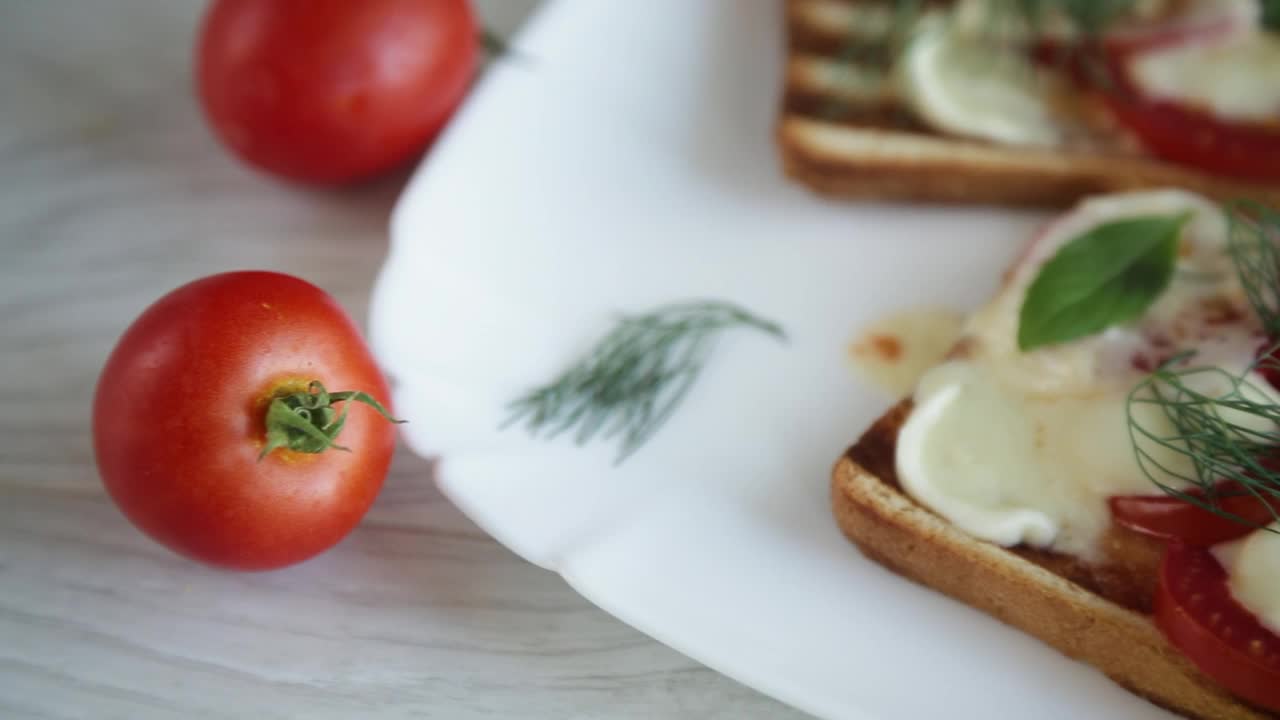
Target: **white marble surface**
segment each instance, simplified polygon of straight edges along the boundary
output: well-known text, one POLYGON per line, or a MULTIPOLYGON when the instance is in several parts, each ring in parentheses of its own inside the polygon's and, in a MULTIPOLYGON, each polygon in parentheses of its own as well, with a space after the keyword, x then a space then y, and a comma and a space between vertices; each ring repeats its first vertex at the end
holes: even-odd
MULTIPOLYGON (((200 3, 190 0, 1 0, 0 13, 0 405, 0 718, 690 718, 799 717, 793 711, 711 672, 612 619, 574 594, 558 577, 521 562, 464 519, 432 486, 429 463, 402 452, 372 513, 351 537, 322 557, 283 572, 243 575, 209 570, 172 556, 130 527, 105 497, 93 468, 89 429, 90 398, 97 373, 116 336, 151 300, 180 283, 216 271, 252 267, 294 272, 330 290, 359 318, 386 246, 386 218, 403 176, 349 192, 314 192, 286 186, 243 169, 219 149, 204 128, 190 91, 190 47, 200 3)), ((495 27, 515 27, 534 0, 494 0, 481 4, 495 27)))

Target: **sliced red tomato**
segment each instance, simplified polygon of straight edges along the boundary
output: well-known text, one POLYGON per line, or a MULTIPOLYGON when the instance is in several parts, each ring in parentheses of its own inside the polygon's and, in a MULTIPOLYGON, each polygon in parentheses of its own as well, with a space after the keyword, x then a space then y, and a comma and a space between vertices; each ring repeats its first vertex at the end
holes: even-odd
MULTIPOLYGON (((1120 525, 1141 533, 1165 539, 1175 539, 1194 546, 1208 546, 1242 537, 1257 528, 1271 522, 1275 518, 1268 503, 1250 494, 1237 483, 1223 483, 1217 490, 1217 505, 1224 512, 1237 516, 1239 520, 1223 517, 1179 498, 1167 495, 1135 495, 1113 496, 1108 501, 1113 520, 1120 525)), ((1187 493, 1204 501, 1207 497, 1202 490, 1194 489, 1187 493)))
POLYGON ((1231 595, 1226 571, 1209 550, 1172 542, 1164 554, 1154 606, 1154 621, 1170 643, 1180 650, 1201 672, 1244 700, 1272 710, 1280 710, 1280 638, 1266 627, 1231 595))
POLYGON ((1172 162, 1197 168, 1217 175, 1262 182, 1280 180, 1280 126, 1223 121, 1208 112, 1175 102, 1143 97, 1134 91, 1121 88, 1102 93, 1105 103, 1116 120, 1135 134, 1145 147, 1156 156, 1172 162))
POLYGON ((1246 31, 1254 20, 1245 7, 1230 5, 1216 12, 1179 18, 1155 26, 1139 25, 1105 35, 1100 42, 1104 62, 1097 62, 1097 50, 1050 39, 1040 40, 1032 49, 1032 56, 1042 63, 1068 66, 1079 81, 1096 91, 1117 121, 1131 132, 1155 156, 1217 175, 1255 181, 1280 181, 1280 116, 1275 122, 1257 123, 1223 120, 1207 110, 1184 103, 1147 96, 1142 93, 1129 70, 1132 61, 1143 54, 1165 50, 1190 43, 1200 43, 1246 31))
POLYGON ((1093 85, 1116 120, 1135 135, 1148 151, 1165 160, 1203 170, 1216 175, 1263 182, 1280 180, 1280 116, 1273 122, 1244 122, 1224 120, 1205 109, 1184 103, 1144 95, 1129 70, 1131 61, 1142 53, 1169 46, 1169 42, 1154 45, 1107 48, 1107 59, 1100 79, 1093 80, 1093 85))

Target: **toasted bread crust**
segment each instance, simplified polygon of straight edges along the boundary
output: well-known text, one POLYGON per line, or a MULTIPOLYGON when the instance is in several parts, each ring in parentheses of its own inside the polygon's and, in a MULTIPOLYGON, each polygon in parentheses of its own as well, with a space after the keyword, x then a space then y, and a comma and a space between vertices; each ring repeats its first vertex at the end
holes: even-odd
POLYGON ((1106 563, 1092 566, 1065 555, 1023 547, 1008 549, 974 539, 913 501, 898 485, 893 461, 897 434, 911 408, 908 401, 886 412, 834 466, 831 487, 832 510, 840 528, 868 557, 899 574, 944 593, 1044 641, 1066 655, 1091 664, 1123 686, 1161 706, 1201 720, 1275 720, 1280 716, 1247 706, 1207 678, 1165 640, 1148 615, 1158 544, 1132 534, 1117 533, 1108 543, 1106 563))
POLYGON ((1262 184, 1226 179, 1150 157, 1119 129, 1094 132, 1094 147, 1082 149, 1040 149, 1015 147, 950 136, 927 129, 913 114, 909 106, 888 87, 842 94, 821 66, 849 62, 843 58, 850 28, 824 25, 817 20, 820 6, 868 4, 859 0, 788 0, 786 13, 788 29, 788 62, 785 88, 776 136, 785 173, 819 193, 841 197, 953 203, 1064 206, 1086 195, 1156 187, 1179 187, 1223 200, 1246 198, 1280 205, 1280 184, 1262 184))

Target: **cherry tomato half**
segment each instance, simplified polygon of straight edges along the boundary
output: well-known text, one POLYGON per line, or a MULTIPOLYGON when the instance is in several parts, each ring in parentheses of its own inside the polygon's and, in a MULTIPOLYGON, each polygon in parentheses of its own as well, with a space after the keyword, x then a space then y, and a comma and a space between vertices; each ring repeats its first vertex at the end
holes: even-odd
POLYGON ((326 399, 319 391, 361 391, 385 403, 389 389, 351 319, 328 294, 301 279, 270 272, 236 272, 212 276, 180 287, 155 302, 128 328, 109 357, 98 382, 93 409, 94 448, 100 474, 112 499, 138 528, 176 552, 213 565, 248 570, 275 568, 301 561, 335 544, 357 524, 377 495, 389 467, 395 443, 395 428, 374 406, 335 394, 326 399), (329 449, 298 422, 304 421, 331 438, 329 449))
POLYGON ((199 95, 209 122, 222 142, 250 164, 291 179, 320 183, 339 183, 370 177, 413 159, 440 130, 464 96, 476 67, 478 55, 477 24, 467 0, 214 0, 204 18, 196 58, 199 95))
POLYGON ((1208 550, 1174 542, 1170 544, 1162 561, 1159 583, 1154 603, 1154 621, 1169 641, 1206 675, 1245 700, 1272 710, 1280 710, 1280 639, 1231 596, 1226 571, 1208 550))
MULTIPOLYGON (((1112 518, 1117 524, 1141 533, 1165 539, 1176 539, 1193 546, 1208 546, 1241 537, 1275 519, 1268 503, 1250 494, 1236 483, 1224 483, 1217 489, 1217 504, 1222 511, 1237 516, 1238 520, 1223 517, 1179 498, 1167 495, 1136 495, 1114 496, 1108 499, 1112 518)), ((1202 490, 1192 489, 1187 493, 1203 500, 1207 497, 1202 490)))
POLYGON ((1155 155, 1169 161, 1197 168, 1217 175, 1264 182, 1280 180, 1280 130, 1257 124, 1225 122, 1204 111, 1177 103, 1147 98, 1121 92, 1108 92, 1103 95, 1105 103, 1114 117, 1137 136, 1144 146, 1155 155))
POLYGON ((1118 122, 1131 131, 1152 154, 1168 161, 1200 169, 1216 175, 1263 182, 1280 180, 1280 123, 1254 123, 1223 120, 1206 110, 1183 103, 1145 96, 1129 71, 1129 63, 1139 52, 1123 51, 1109 54, 1103 80, 1095 84, 1103 102, 1118 122))

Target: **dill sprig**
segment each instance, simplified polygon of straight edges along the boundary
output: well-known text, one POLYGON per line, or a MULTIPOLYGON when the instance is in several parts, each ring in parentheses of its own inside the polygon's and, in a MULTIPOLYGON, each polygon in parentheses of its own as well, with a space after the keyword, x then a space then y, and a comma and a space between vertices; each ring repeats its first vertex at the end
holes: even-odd
POLYGON ((1261 321, 1269 337, 1280 338, 1280 213, 1255 202, 1237 201, 1229 207, 1230 224, 1229 250, 1250 303, 1261 321))
MULTIPOLYGON (((1236 522, 1256 526, 1252 522, 1225 509, 1220 501, 1229 495, 1247 494, 1264 501, 1276 521, 1280 519, 1274 500, 1280 500, 1280 406, 1273 401, 1274 395, 1255 383, 1259 370, 1265 376, 1280 377, 1280 363, 1276 359, 1280 344, 1264 348, 1244 372, 1237 374, 1219 367, 1188 366, 1194 351, 1183 352, 1166 362, 1130 392, 1127 408, 1128 429, 1139 467, 1145 475, 1165 493, 1236 522), (1154 431, 1139 416, 1144 406, 1155 407, 1173 430, 1169 433, 1154 431), (1179 489, 1188 484, 1199 490, 1195 494, 1179 489)), ((1227 208, 1231 223, 1228 248, 1249 300, 1271 338, 1279 337, 1280 319, 1280 215, 1258 204, 1237 202, 1227 208)))
POLYGON ((651 438, 681 402, 702 371, 709 356, 722 332, 734 328, 752 328, 781 339, 785 337, 781 327, 733 304, 719 301, 696 301, 667 305, 639 315, 622 316, 616 325, 584 358, 546 385, 531 390, 508 406, 511 413, 503 428, 522 422, 532 434, 553 438, 576 427, 575 440, 580 446, 596 438, 619 439, 617 462, 624 460, 651 438))
MULTIPOLYGON (((1243 493, 1263 499, 1280 499, 1280 478, 1275 460, 1280 459, 1280 406, 1271 401, 1266 393, 1250 380, 1221 368, 1205 366, 1174 370, 1176 362, 1187 359, 1185 354, 1158 369, 1131 391, 1128 402, 1128 425, 1139 467, 1154 484, 1167 494, 1237 522, 1255 524, 1221 507, 1222 498, 1243 493), (1154 431, 1135 415, 1140 406, 1155 406, 1174 429, 1170 435, 1154 431), (1189 493, 1179 488, 1188 484, 1199 489, 1199 494, 1189 493)), ((1267 504, 1276 520, 1275 503, 1267 504)))

